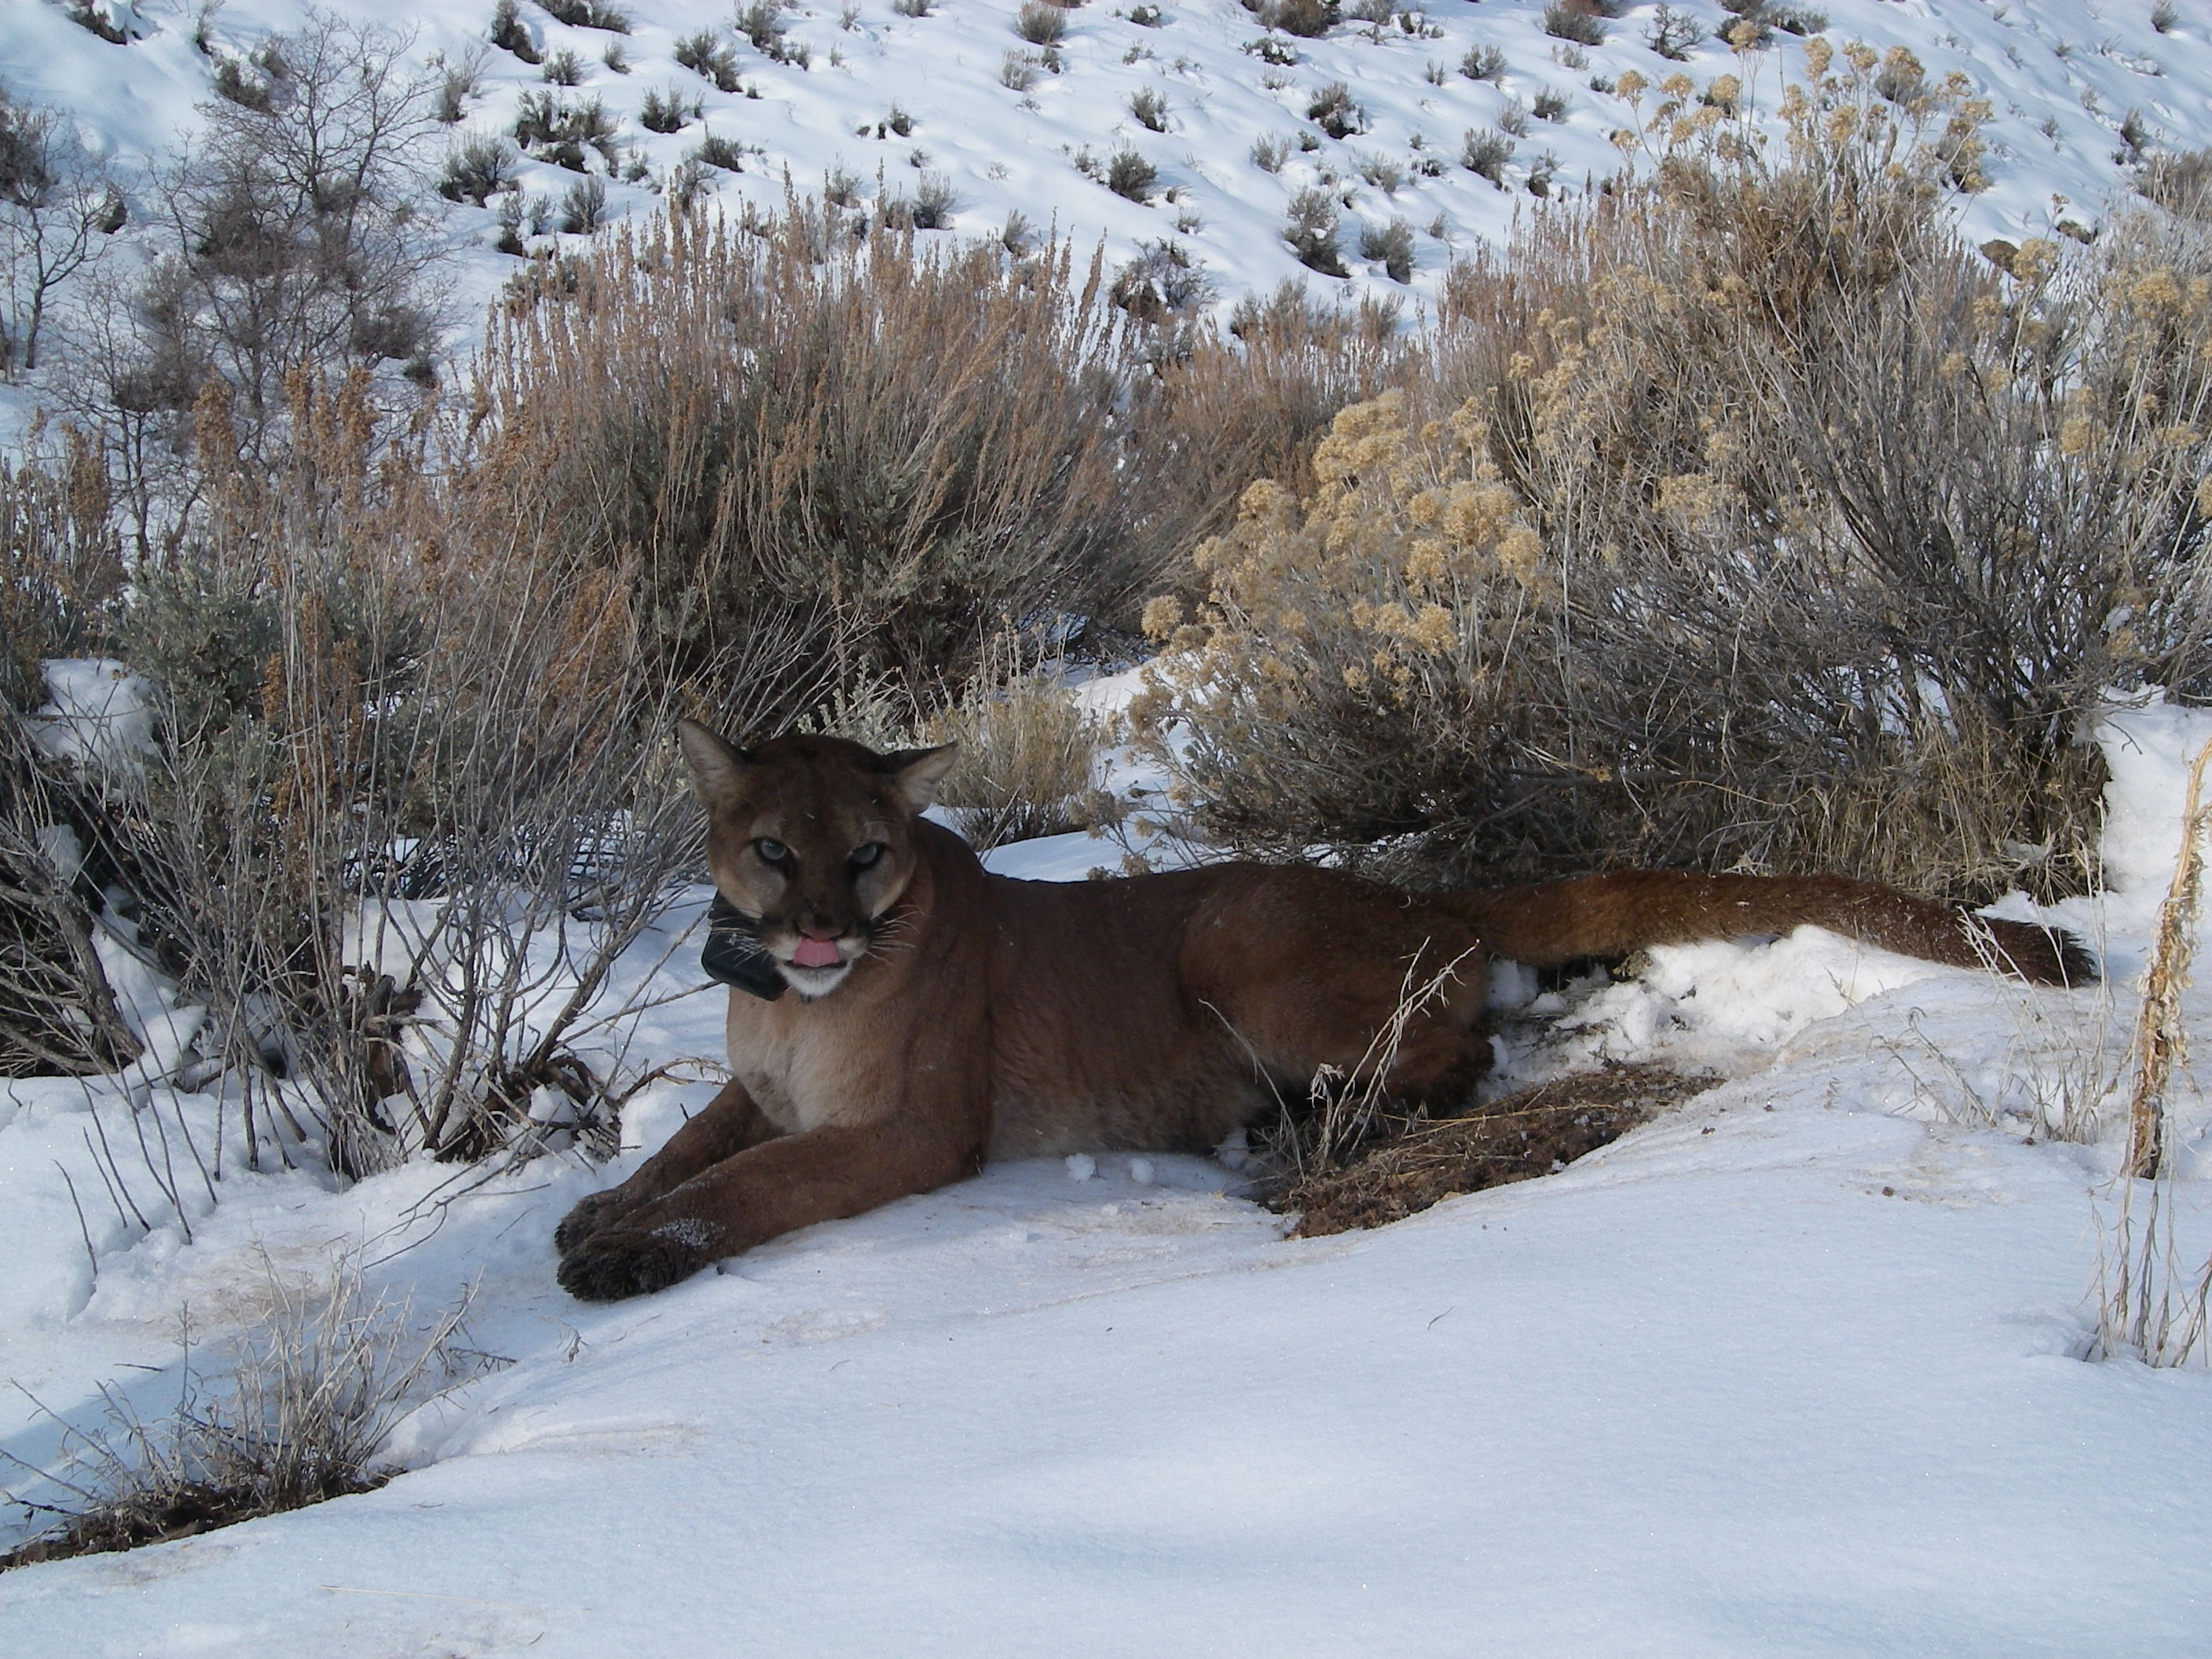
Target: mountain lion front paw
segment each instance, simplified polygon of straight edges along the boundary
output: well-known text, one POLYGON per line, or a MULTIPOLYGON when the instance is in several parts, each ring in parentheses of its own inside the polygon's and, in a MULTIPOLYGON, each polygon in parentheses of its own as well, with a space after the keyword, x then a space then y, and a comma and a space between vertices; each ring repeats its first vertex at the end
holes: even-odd
POLYGON ((592 1234, 567 1251, 558 1270, 558 1282, 574 1297, 585 1301, 611 1301, 654 1292, 677 1283, 716 1259, 705 1223, 681 1218, 644 1231, 618 1228, 592 1234))
POLYGON ((623 1201, 619 1187, 589 1194, 575 1204, 556 1228, 553 1238, 557 1252, 564 1257, 574 1252, 597 1229, 613 1221, 623 1201))

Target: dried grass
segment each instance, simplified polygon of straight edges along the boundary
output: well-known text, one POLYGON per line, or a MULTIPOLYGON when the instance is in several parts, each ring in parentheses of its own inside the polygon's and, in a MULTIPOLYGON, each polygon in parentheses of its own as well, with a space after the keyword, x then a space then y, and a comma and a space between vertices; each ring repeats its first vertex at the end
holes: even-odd
POLYGON ((229 1347, 223 1379, 214 1386, 195 1368, 187 1332, 178 1405, 167 1417, 150 1423, 120 1390, 105 1386, 106 1424, 91 1431, 64 1430, 65 1469, 52 1472, 21 1466, 69 1495, 58 1503, 9 1494, 8 1502, 58 1521, 55 1529, 0 1557, 0 1571, 33 1563, 142 1547, 375 1489, 390 1477, 377 1462, 401 1420, 422 1404, 481 1373, 488 1359, 461 1345, 468 1299, 423 1326, 410 1304, 368 1291, 355 1262, 337 1265, 326 1285, 306 1291, 269 1273, 270 1310, 264 1323, 229 1347))
MULTIPOLYGON (((959 702, 925 726, 924 742, 958 741, 959 756, 939 789, 939 802, 948 811, 958 832, 977 849, 1090 828, 1111 816, 1111 802, 1098 788, 1097 753, 1109 735, 1101 723, 1084 711, 1066 687, 1042 665, 1003 676, 988 662, 959 702)), ((993 653, 1003 661, 1018 653, 1018 647, 1001 643, 993 653)))
POLYGON ((2160 908, 2152 957, 2145 973, 2136 1040, 2136 1071, 2129 1111, 2130 1139, 2124 1173, 2136 1179, 2150 1178, 2162 1168, 2167 1154, 2165 1100, 2174 1067, 2186 1060, 2186 1034, 2181 1011, 2181 994, 2190 983, 2201 896, 2204 836, 2212 828, 2212 803, 2206 802, 2203 788, 2207 763, 2212 762, 2212 743, 2197 755, 2188 775, 2175 872, 2160 908))
POLYGON ((1410 1024, 1445 998, 1458 983, 1465 957, 1439 964, 1408 963, 1398 1000, 1358 1060, 1348 1071, 1323 1066, 1309 1083, 1309 1097, 1301 1111, 1285 1108, 1263 1159, 1288 1165, 1293 1179, 1342 1167, 1352 1153, 1411 1109, 1399 1097, 1395 1075, 1398 1055, 1410 1024))
POLYGON ((1917 1012, 1907 1013, 1910 1037, 1875 1039, 1914 1079, 1916 1100, 1952 1123, 2080 1145, 2096 1145, 2123 1098, 2128 1047, 2115 1018, 2110 981, 2061 995, 2008 981, 2010 969, 1985 933, 1976 938, 1979 951, 2005 1004, 2008 1028, 2004 1051, 1993 1064, 1966 1068, 1923 1030, 1917 1012))

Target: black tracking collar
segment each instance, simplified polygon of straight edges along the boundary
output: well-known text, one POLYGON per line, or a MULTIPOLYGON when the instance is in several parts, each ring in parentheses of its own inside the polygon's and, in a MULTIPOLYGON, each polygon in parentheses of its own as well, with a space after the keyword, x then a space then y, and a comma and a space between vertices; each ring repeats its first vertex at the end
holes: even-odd
POLYGON ((784 994, 789 984, 775 966, 775 959, 758 941, 757 921, 744 915, 718 893, 709 907, 708 939, 702 953, 702 966, 711 978, 769 1002, 784 994))

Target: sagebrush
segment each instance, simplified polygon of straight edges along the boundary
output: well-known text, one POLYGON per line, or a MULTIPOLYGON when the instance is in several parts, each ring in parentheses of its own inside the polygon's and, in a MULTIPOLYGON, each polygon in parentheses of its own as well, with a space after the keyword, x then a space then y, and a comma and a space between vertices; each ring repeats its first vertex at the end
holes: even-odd
POLYGON ((1834 60, 1815 42, 1816 81, 1790 94, 1790 154, 1770 162, 1723 115, 1671 92, 1649 114, 1661 148, 1638 186, 1535 217, 1506 248, 1455 270, 1443 323, 1402 392, 1345 410, 1313 462, 1314 484, 1249 492, 1237 528, 1199 552, 1207 602, 1192 622, 1164 604, 1152 621, 1192 650, 1183 682, 1194 785, 1213 833, 1261 851, 1388 842, 1400 861, 1507 879, 1610 863, 1843 869, 1961 898, 2021 883, 2048 893, 2090 876, 2101 769, 2077 735, 2104 687, 2160 683, 2186 696, 2206 692, 2208 409, 2212 248, 2169 218, 2122 220, 2086 252, 2032 244, 2002 270, 1957 240, 1946 207, 1979 113, 1954 87, 1900 112, 1875 92, 1873 53, 1834 60))

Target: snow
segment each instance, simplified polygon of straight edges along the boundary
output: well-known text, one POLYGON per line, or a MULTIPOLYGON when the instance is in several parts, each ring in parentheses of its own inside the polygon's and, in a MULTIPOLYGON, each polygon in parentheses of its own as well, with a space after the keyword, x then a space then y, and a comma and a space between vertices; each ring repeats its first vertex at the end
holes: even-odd
POLYGON ((54 659, 43 665, 49 700, 30 717, 29 732, 40 750, 57 760, 114 769, 134 769, 152 743, 152 685, 120 662, 107 659, 54 659))
MULTIPOLYGON (((489 1174, 419 1162, 340 1190, 303 1172, 245 1174, 232 1147, 216 1203, 186 1168, 176 1218, 124 1157, 153 1230, 120 1224, 92 1169, 88 1133, 131 1135, 131 1114, 211 1146, 216 1102, 145 1079, 0 1085, 0 1369, 27 1392, 0 1398, 0 1444, 51 1463, 64 1422, 95 1422, 104 1379, 154 1413, 174 1395, 181 1312, 202 1354, 343 1252, 427 1319, 474 1286, 469 1342, 502 1363, 408 1419, 391 1454, 408 1471, 376 1492, 145 1550, 0 1574, 0 1621, 15 1650, 48 1656, 1059 1652, 2075 1655, 2129 1642, 2192 1651, 2211 1595, 2212 1373, 2085 1361, 2100 1210, 2110 1212, 2118 1121, 2087 1145, 2048 1139, 2033 1082, 2090 1051, 2133 996, 2034 990, 1801 933, 1778 941, 1663 949, 1638 981, 1581 994, 1549 1040, 1516 1022, 1507 1049, 1523 1076, 1610 1053, 1709 1069, 1723 1085, 1553 1177, 1454 1200, 1385 1231, 1301 1241, 1243 1194, 1243 1158, 1106 1155, 995 1165, 977 1179, 781 1239, 652 1298, 589 1307, 554 1286, 551 1225, 584 1193, 623 1176, 714 1093, 713 1081, 653 1083, 630 1104, 622 1157, 599 1170, 557 1156, 489 1174), (100 1263, 96 1285, 61 1170, 70 1170, 100 1263)), ((2212 714, 2153 705, 2110 714, 2115 894, 2094 902, 2116 951, 2142 952, 2136 894, 2155 885, 2179 819, 2179 767, 2212 733, 2212 714)), ((2202 1100, 2179 1090, 2183 1260, 2212 1250, 2202 1100)), ((720 1007, 711 994, 653 1008, 632 1043, 641 1062, 714 1051, 720 1007)))
MULTIPOLYGON (((2189 1650, 2209 1587, 2196 1477, 2211 1448, 2203 1376, 2077 1362, 2079 1236, 2082 1159, 1791 1098, 1769 1115, 1739 1095, 1547 1182, 1492 1193, 1376 1235, 1285 1245, 1269 1218, 1200 1185, 1206 1166, 1170 1159, 1184 1184, 1076 1201, 1054 1172, 1028 1165, 784 1243, 643 1304, 584 1310, 526 1287, 544 1195, 497 1192, 450 1224, 438 1259, 484 1273, 480 1340, 517 1362, 421 1421, 404 1449, 428 1466, 374 1494, 131 1556, 49 1565, 0 1578, 9 1631, 36 1653, 779 1652, 1494 1652, 2070 1654, 2098 1650, 2118 1619, 2136 1641, 2189 1650)), ((320 1242, 295 1224, 271 1251, 320 1242)))
POLYGON ((2112 779, 2106 792, 2106 824, 2100 849, 2106 887, 2123 901, 2128 922, 2146 927, 2153 920, 2172 880, 2179 844, 2174 828, 2175 804, 2184 800, 2190 768, 2211 737, 2199 712, 2168 706, 2154 693, 2134 703, 2114 705, 2103 716, 2104 750, 2112 779))

